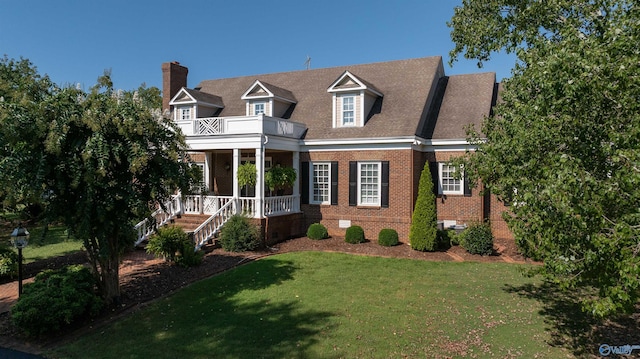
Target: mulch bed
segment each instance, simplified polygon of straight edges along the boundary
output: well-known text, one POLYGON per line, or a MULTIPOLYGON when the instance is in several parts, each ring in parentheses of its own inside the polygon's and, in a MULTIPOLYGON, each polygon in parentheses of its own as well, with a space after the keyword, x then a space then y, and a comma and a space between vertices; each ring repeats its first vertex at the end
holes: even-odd
MULTIPOLYGON (((355 244, 346 243, 343 238, 337 237, 321 240, 312 240, 305 237, 284 241, 262 251, 239 253, 227 252, 219 248, 208 248, 202 264, 192 268, 173 266, 165 262, 151 261, 149 265, 135 271, 121 275, 121 287, 123 295, 119 305, 108 310, 100 317, 66 333, 53 337, 36 340, 25 338, 10 322, 8 313, 0 314, 0 347, 6 347, 35 353, 39 353, 52 345, 78 337, 95 328, 128 314, 132 311, 145 305, 156 299, 161 298, 189 284, 265 256, 280 253, 300 251, 319 251, 340 252, 364 255, 439 261, 451 261, 458 260, 486 262, 526 261, 518 254, 513 240, 497 240, 495 244, 499 251, 492 256, 477 256, 468 254, 465 250, 459 247, 452 247, 445 251, 427 253, 413 250, 405 242, 393 247, 384 247, 374 242, 355 244)), ((84 253, 76 254, 39 261, 25 268, 26 278, 44 269, 51 269, 87 261, 84 253)))

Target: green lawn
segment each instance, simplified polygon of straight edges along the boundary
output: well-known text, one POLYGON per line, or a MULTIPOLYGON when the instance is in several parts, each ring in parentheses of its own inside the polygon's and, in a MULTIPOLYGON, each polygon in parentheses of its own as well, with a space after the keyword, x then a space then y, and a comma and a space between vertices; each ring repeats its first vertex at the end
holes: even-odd
MULTIPOLYGON (((27 247, 23 249, 23 255, 26 263, 28 263, 47 258, 69 254, 83 249, 83 241, 69 237, 65 228, 61 226, 50 226, 46 236, 44 240, 41 239, 44 226, 37 226, 39 227, 27 228, 30 233, 30 239, 27 247)), ((0 236, 0 244, 11 246, 10 239, 10 234, 13 229, 6 229, 0 236)))
POLYGON ((538 357, 555 358, 571 356, 570 351, 548 344, 551 340, 540 302, 513 289, 538 284, 534 279, 522 277, 516 265, 499 263, 452 263, 369 257, 335 253, 306 252, 271 256, 192 285, 128 317, 48 353, 53 358, 441 358, 455 357, 530 358, 538 357))

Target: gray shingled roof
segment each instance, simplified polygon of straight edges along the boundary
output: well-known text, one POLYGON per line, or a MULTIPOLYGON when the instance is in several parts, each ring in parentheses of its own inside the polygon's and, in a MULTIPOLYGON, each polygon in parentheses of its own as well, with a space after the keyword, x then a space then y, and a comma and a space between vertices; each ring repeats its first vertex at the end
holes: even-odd
POLYGON ((259 82, 269 91, 275 96, 289 101, 293 103, 297 102, 296 98, 295 97, 291 91, 279 87, 263 81, 259 82))
POLYGON ((210 104, 215 105, 222 108, 224 105, 222 97, 213 94, 202 92, 198 90, 183 88, 189 95, 193 97, 196 101, 210 104))
POLYGON ((461 127, 463 129, 469 124, 473 124, 476 130, 481 131, 483 119, 490 114, 493 100, 496 77, 494 73, 481 73, 479 74, 473 74, 449 76, 441 106, 432 136, 433 139, 462 139, 466 138, 465 130, 460 131, 461 127))
MULTIPOLYGON (((246 110, 245 101, 241 99, 242 94, 257 80, 288 91, 298 100, 290 117, 292 121, 303 123, 309 128, 305 139, 332 139, 411 136, 421 133, 431 105, 431 88, 443 75, 442 58, 432 57, 348 66, 220 79, 202 81, 197 87, 200 91, 221 97, 225 105, 219 116, 244 116, 246 110), (332 128, 332 94, 327 92, 327 88, 332 84, 347 70, 368 84, 375 84, 375 88, 384 95, 379 112, 372 115, 364 127, 350 128, 332 128)), ((489 114, 494 85, 488 75, 464 75, 450 77, 452 88, 447 88, 441 108, 442 118, 438 119, 433 135, 454 138, 464 138, 464 117, 474 122, 489 114), (464 105, 462 110, 457 108, 464 105)))

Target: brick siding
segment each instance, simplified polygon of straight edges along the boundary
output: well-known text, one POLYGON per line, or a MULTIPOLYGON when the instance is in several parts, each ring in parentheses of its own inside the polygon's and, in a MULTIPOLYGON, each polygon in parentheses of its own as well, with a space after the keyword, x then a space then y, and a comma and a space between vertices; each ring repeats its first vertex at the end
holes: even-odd
POLYGON ((315 222, 319 222, 326 226, 331 236, 344 236, 346 228, 339 228, 339 220, 350 220, 352 225, 359 225, 364 229, 366 238, 370 240, 377 240, 379 231, 384 228, 392 228, 398 231, 399 236, 402 241, 407 241, 414 201, 414 175, 413 166, 409 165, 414 161, 415 152, 411 150, 374 150, 370 151, 347 151, 300 153, 301 161, 325 162, 338 161, 338 205, 302 204, 302 210, 305 215, 305 221, 306 227, 315 222), (389 161, 389 208, 377 207, 372 208, 356 206, 349 206, 349 161, 389 161))

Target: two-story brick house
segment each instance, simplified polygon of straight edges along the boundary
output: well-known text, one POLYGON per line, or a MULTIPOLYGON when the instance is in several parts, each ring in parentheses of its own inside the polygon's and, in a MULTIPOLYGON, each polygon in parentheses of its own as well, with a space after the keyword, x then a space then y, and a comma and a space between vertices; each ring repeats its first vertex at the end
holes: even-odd
POLYGON ((511 236, 499 215, 505 208, 491 196, 480 196, 477 189, 469 189, 464 179, 457 179, 452 175, 457 169, 448 164, 449 159, 472 149, 465 139, 465 125, 473 124, 480 129, 483 118, 489 115, 496 100, 498 87, 494 73, 445 76, 441 56, 406 60, 201 81, 194 88, 187 88, 187 68, 175 62, 163 64, 163 109, 169 112, 186 136, 193 158, 203 169, 206 195, 184 199, 181 212, 202 212, 213 215, 224 207, 247 213, 260 220, 269 242, 304 233, 311 223, 322 222, 332 235, 343 235, 349 225, 361 225, 367 238, 375 239, 381 228, 396 228, 402 241, 407 241, 420 175, 426 160, 430 163, 436 187, 438 218, 447 226, 491 219, 496 237, 511 236), (299 173, 295 184, 285 193, 271 196, 263 181, 266 171, 276 165, 293 167, 299 173), (258 181, 254 188, 240 188, 235 180, 238 167, 245 162, 256 163, 258 181))

